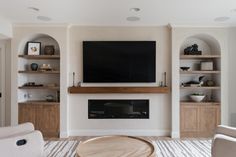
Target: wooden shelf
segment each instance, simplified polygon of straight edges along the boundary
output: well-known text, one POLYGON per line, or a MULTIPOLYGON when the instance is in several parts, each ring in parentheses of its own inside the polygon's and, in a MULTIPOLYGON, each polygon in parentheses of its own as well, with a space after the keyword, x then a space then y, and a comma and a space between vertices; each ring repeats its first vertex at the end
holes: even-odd
POLYGON ((36 105, 34 104, 43 105, 58 105, 61 103, 59 102, 50 102, 42 100, 33 100, 29 101, 26 101, 17 103, 20 105, 23 104, 31 104, 36 105))
POLYGON ((180 71, 180 74, 218 74, 222 71, 215 70, 211 71, 202 71, 198 70, 200 71, 180 71))
POLYGON ((180 104, 183 105, 220 105, 221 102, 197 102, 185 101, 181 101, 180 104))
POLYGON ((212 59, 221 58, 221 56, 219 55, 182 55, 181 54, 180 59, 212 59))
POLYGON ((60 90, 60 87, 56 86, 58 87, 41 86, 20 86, 22 87, 18 87, 18 89, 40 89, 53 90, 60 90))
POLYGON ((19 57, 27 59, 44 60, 47 59, 60 59, 60 55, 18 55, 19 57))
POLYGON ((210 89, 214 90, 221 89, 221 88, 222 87, 218 86, 211 87, 205 86, 201 87, 180 87, 180 89, 210 89))
POLYGON ((60 74, 60 71, 27 71, 21 70, 23 71, 19 71, 17 72, 22 73, 35 74, 60 74))
POLYGON ((169 92, 169 88, 167 87, 69 87, 68 90, 68 92, 73 94, 80 93, 92 93, 96 94, 101 93, 131 93, 129 94, 136 93, 167 93, 169 92))

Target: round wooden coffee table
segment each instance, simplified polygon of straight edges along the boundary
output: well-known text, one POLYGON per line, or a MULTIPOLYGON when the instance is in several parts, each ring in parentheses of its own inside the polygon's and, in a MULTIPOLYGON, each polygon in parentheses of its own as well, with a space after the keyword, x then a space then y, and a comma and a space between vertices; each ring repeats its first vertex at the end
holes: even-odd
POLYGON ((141 138, 129 136, 102 136, 104 137, 99 137, 90 139, 79 144, 76 150, 78 156, 81 157, 133 157, 156 157, 156 154, 154 145, 150 142, 141 138))

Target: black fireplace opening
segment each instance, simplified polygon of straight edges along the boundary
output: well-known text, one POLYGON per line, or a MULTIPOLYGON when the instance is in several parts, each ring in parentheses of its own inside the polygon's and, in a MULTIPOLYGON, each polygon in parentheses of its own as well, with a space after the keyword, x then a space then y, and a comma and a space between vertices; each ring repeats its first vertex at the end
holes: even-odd
POLYGON ((98 99, 100 100, 88 100, 88 118, 91 119, 149 119, 149 100, 102 100, 98 99))

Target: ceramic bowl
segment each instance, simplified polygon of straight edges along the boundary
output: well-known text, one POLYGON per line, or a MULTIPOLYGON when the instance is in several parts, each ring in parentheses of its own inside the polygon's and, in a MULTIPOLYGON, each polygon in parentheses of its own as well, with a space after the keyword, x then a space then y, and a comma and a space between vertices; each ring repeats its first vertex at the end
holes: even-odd
POLYGON ((195 102, 201 102, 205 97, 205 95, 190 95, 191 100, 193 100, 195 102))

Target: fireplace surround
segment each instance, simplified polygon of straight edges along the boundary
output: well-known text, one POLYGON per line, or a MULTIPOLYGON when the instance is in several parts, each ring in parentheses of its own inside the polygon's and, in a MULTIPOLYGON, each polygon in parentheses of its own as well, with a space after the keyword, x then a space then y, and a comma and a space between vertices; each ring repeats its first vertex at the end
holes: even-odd
POLYGON ((132 100, 113 100, 115 99, 108 100, 104 100, 98 99, 100 100, 91 99, 89 100, 88 101, 88 118, 91 119, 149 119, 149 100, 141 99, 143 100, 136 100, 138 99, 132 100))

